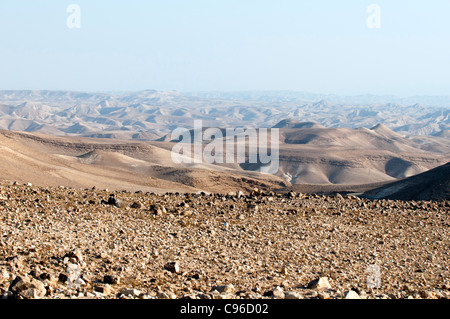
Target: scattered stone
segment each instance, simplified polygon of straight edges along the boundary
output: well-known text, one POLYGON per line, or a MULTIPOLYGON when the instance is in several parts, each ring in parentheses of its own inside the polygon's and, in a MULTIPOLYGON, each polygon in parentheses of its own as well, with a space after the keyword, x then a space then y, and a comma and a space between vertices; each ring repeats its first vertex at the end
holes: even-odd
POLYGON ((317 298, 319 293, 317 292, 319 291, 314 290, 311 290, 307 291, 304 295, 305 297, 312 298, 317 298))
POLYGON ((294 198, 298 195, 296 193, 291 191, 291 192, 288 193, 288 197, 290 198, 294 198))
POLYGON ((403 291, 407 291, 405 292, 412 294, 416 292, 416 291, 413 287, 412 285, 406 284, 408 285, 404 285, 403 290, 403 291))
POLYGON ((321 290, 332 289, 327 277, 321 277, 319 278, 314 280, 310 282, 307 286, 307 288, 312 289, 321 290))
POLYGON ((143 208, 143 204, 139 202, 133 202, 133 203, 130 207, 134 209, 139 209, 143 208))
POLYGON ((360 297, 354 290, 350 290, 346 292, 345 292, 343 296, 343 299, 360 299, 360 297))
POLYGON ((214 291, 210 293, 212 299, 219 299, 226 300, 233 299, 236 297, 232 294, 224 293, 222 294, 216 291, 214 291))
POLYGON ((238 191, 236 195, 238 199, 239 198, 245 197, 245 196, 244 192, 240 191, 238 191))
POLYGON ((21 297, 25 299, 40 299, 45 297, 47 292, 46 288, 42 282, 33 278, 31 279, 24 277, 16 276, 14 280, 10 282, 9 290, 13 295, 17 297, 21 297))
POLYGON ((284 293, 282 288, 278 286, 272 291, 272 296, 276 299, 285 299, 285 293, 284 293))
POLYGON ((67 253, 64 257, 73 258, 75 261, 76 262, 82 263, 84 261, 83 254, 82 254, 80 249, 77 248, 67 253))
POLYGON ((339 200, 343 200, 344 199, 342 195, 339 193, 338 192, 335 196, 335 198, 339 200))
POLYGON ((173 273, 180 273, 180 268, 178 263, 176 262, 170 262, 165 265, 164 264, 164 269, 165 269, 173 273))
POLYGON ((105 275, 103 278, 103 282, 106 284, 118 284, 119 282, 119 277, 118 277, 114 275, 105 275))
POLYGON ((247 206, 247 211, 250 213, 254 213, 258 212, 259 206, 256 204, 252 203, 248 203, 247 206))
POLYGON ((119 295, 129 296, 133 297, 137 297, 143 293, 139 290, 132 288, 125 288, 127 289, 122 289, 119 293, 119 295))
POLYGON ((158 298, 156 299, 176 299, 177 297, 174 293, 170 292, 161 292, 159 293, 158 293, 156 297, 158 298))
POLYGON ((319 292, 318 294, 318 298, 321 299, 331 299, 331 297, 329 293, 325 292, 321 291, 323 292, 319 292))
POLYGON ((0 184, 0 298, 81 298, 119 298, 130 299, 166 297, 210 299, 215 298, 278 298, 293 299, 341 299, 358 293, 359 299, 395 298, 450 299, 448 275, 450 261, 447 247, 450 218, 448 202, 409 202, 332 197, 311 195, 294 196, 280 193, 252 192, 252 196, 237 193, 232 199, 223 194, 167 194, 114 192, 113 199, 121 198, 127 205, 124 209, 88 203, 92 198, 98 203, 112 193, 99 188, 82 190, 56 187, 27 187, 22 184, 0 184), (17 276, 28 280, 23 289, 10 282, 17 276), (370 288, 369 276, 382 278, 384 284, 370 288), (258 205, 258 216, 248 216, 248 204, 258 205), (305 278, 316 279, 306 290, 304 285, 293 288, 296 281, 306 285, 305 278), (379 264, 379 274, 367 267, 372 264, 379 264), (135 202, 143 205, 139 211, 129 208, 135 202), (156 218, 146 209, 152 206, 160 217, 156 218), (223 288, 211 289, 232 283, 235 289, 223 288), (367 287, 367 294, 355 287, 367 287))
POLYGON ((108 284, 101 284, 103 285, 98 285, 94 287, 94 291, 95 291, 102 294, 107 295, 111 294, 111 292, 112 290, 110 285, 108 284))
POLYGON ((231 294, 235 292, 235 288, 233 284, 228 284, 226 285, 221 285, 213 287, 211 290, 212 291, 216 290, 217 291, 220 293, 227 293, 231 294))
POLYGON ((39 279, 43 281, 47 280, 50 281, 52 280, 52 276, 48 273, 44 272, 46 273, 42 273, 39 275, 39 279))
POLYGON ((12 270, 19 272, 23 270, 24 266, 23 261, 23 257, 21 256, 15 256, 11 258, 7 258, 8 264, 12 270))
POLYGON ((9 273, 5 270, 7 269, 2 268, 0 272, 0 281, 5 281, 9 279, 10 277, 9 273))
POLYGON ((261 196, 263 192, 257 188, 255 188, 251 191, 250 196, 261 196))
POLYGON ((58 278, 59 282, 64 283, 66 283, 68 281, 69 275, 65 272, 63 272, 59 274, 58 278))
POLYGON ((151 205, 149 209, 152 214, 159 216, 166 214, 167 212, 166 208, 164 206, 157 204, 155 205, 151 205))
POLYGON ((286 292, 285 295, 285 299, 304 299, 303 295, 297 292, 286 292))
POLYGON ((420 291, 419 293, 420 297, 422 297, 424 299, 437 299, 436 294, 433 292, 432 291, 424 290, 425 291, 420 291))

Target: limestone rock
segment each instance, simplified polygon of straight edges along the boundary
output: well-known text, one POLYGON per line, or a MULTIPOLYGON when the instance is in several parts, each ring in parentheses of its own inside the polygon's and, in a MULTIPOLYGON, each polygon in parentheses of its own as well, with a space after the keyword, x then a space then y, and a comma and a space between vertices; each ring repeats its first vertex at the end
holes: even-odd
POLYGON ((47 292, 46 288, 42 282, 33 278, 31 279, 24 277, 16 276, 14 280, 10 282, 9 291, 11 292, 16 296, 24 297, 22 298, 27 299, 39 299, 44 298, 47 292))
POLYGON ((176 262, 170 262, 164 265, 164 269, 165 269, 173 273, 180 273, 180 267, 178 263, 176 262))
POLYGON ((330 289, 332 288, 329 282, 327 277, 321 277, 319 278, 314 280, 309 283, 307 287, 311 289, 322 290, 330 289))
POLYGON ((103 285, 98 285, 94 287, 94 291, 107 295, 111 293, 112 289, 110 285, 108 284, 101 284, 103 285))
POLYGON ((164 206, 157 204, 153 205, 151 205, 149 209, 151 213, 158 216, 166 214, 167 212, 166 208, 164 206))
POLYGON ((103 278, 103 282, 107 284, 118 284, 120 282, 119 277, 118 277, 114 275, 105 275, 103 278))
POLYGON ((10 277, 9 273, 5 270, 7 269, 2 268, 0 271, 0 282, 3 281, 8 280, 10 277))
POLYGON ((139 290, 134 288, 124 288, 126 289, 122 289, 119 293, 119 295, 129 296, 133 297, 137 297, 143 293, 139 290))
POLYGON ((285 293, 284 293, 282 288, 278 286, 272 291, 273 298, 274 297, 276 299, 284 299, 285 297, 285 293))
POLYGON ((141 202, 133 202, 130 207, 134 209, 139 209, 143 208, 143 206, 141 202))
POLYGON ((286 292, 285 295, 285 299, 304 299, 302 295, 303 294, 301 294, 297 292, 286 292))
POLYGON ((215 286, 210 290, 214 291, 215 290, 219 292, 220 293, 227 293, 231 294, 235 292, 235 288, 233 284, 226 284, 228 285, 223 285, 215 286))
POLYGON ((76 248, 67 253, 64 257, 72 258, 77 262, 78 262, 82 263, 84 260, 83 255, 80 249, 78 248, 76 248))
POLYGON ((350 290, 346 292, 345 291, 343 298, 346 299, 360 299, 360 297, 354 290, 350 290))
POLYGON ((162 292, 158 293, 156 297, 159 299, 176 299, 177 297, 174 293, 170 292, 162 292))

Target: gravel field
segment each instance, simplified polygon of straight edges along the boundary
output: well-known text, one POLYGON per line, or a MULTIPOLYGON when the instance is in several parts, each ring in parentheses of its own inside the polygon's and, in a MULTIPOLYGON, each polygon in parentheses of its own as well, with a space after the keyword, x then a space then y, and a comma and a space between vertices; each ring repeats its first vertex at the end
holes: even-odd
POLYGON ((250 299, 273 298, 300 299, 382 298, 387 299, 414 298, 433 299, 450 298, 450 278, 449 201, 425 202, 378 201, 338 195, 332 197, 292 193, 280 194, 259 191, 222 194, 160 194, 137 192, 114 192, 98 189, 46 188, 5 182, 0 187, 0 298, 97 299, 131 298, 138 299, 250 299))

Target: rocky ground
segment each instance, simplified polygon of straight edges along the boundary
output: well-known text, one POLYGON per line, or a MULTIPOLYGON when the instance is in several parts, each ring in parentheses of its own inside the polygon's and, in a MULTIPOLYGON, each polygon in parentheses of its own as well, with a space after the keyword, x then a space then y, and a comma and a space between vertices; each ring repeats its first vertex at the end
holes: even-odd
POLYGON ((118 192, 96 189, 45 188, 4 182, 0 188, 0 294, 2 298, 138 298, 143 299, 164 298, 247 299, 270 298, 305 299, 352 298, 450 298, 450 237, 450 202, 406 202, 382 200, 375 201, 349 196, 326 196, 253 192, 223 195, 215 194, 164 194, 118 192))

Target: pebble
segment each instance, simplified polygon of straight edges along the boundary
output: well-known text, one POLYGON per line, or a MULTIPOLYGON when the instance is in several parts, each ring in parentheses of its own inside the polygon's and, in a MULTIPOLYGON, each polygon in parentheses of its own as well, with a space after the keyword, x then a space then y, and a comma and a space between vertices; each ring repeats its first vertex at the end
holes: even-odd
POLYGON ((119 277, 118 277, 114 275, 105 275, 103 278, 103 282, 107 284, 118 284, 120 282, 119 277))
POLYGON ((331 297, 329 293, 323 292, 319 292, 318 294, 318 298, 321 299, 331 299, 331 297))
POLYGON ((166 264, 165 263, 164 269, 165 269, 173 273, 180 273, 180 267, 178 263, 176 262, 170 262, 166 264))
POLYGON ((110 285, 108 284, 103 284, 101 285, 97 285, 94 287, 94 291, 99 292, 99 293, 107 295, 111 293, 112 289, 110 285))
POLYGON ((159 216, 166 214, 167 212, 166 208, 164 206, 157 204, 155 205, 151 205, 149 209, 152 214, 159 216))
POLYGON ((133 202, 130 207, 134 209, 139 209, 143 208, 143 204, 139 202, 133 202))
POLYGON ((143 293, 141 291, 134 288, 125 288, 120 291, 119 294, 126 296, 137 297, 143 293))
POLYGON ((286 292, 285 295, 285 299, 304 299, 303 295, 297 292, 286 292))
POLYGON ((177 298, 175 294, 171 292, 161 292, 157 294, 156 298, 159 299, 175 299, 177 298))
POLYGON ((343 298, 346 299, 360 299, 359 294, 352 290, 348 290, 350 291, 345 292, 343 298))
POLYGON ((284 293, 282 288, 278 286, 272 291, 272 294, 273 298, 278 299, 285 299, 285 293, 284 293))
POLYGON ((210 290, 213 291, 218 291, 220 293, 230 293, 230 294, 235 292, 235 288, 233 284, 226 284, 228 285, 223 285, 215 286, 210 290))
POLYGON ((307 287, 311 289, 322 290, 328 289, 332 289, 327 277, 321 277, 319 278, 314 280, 309 283, 307 287))

